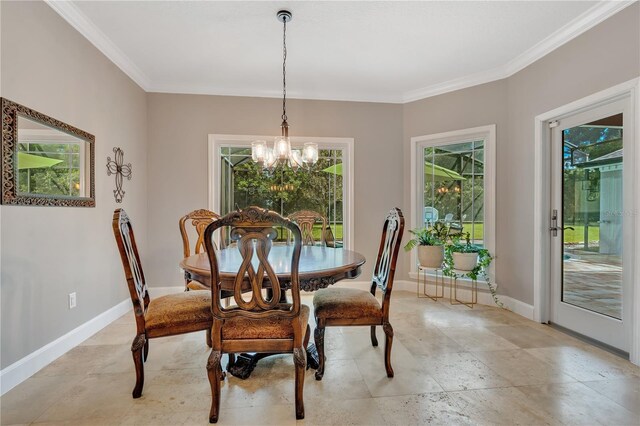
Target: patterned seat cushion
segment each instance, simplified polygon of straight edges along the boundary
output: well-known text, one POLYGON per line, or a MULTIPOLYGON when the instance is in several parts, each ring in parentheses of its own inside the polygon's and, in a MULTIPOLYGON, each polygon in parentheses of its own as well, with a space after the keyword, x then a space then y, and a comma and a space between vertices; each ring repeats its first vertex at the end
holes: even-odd
POLYGON ((382 310, 379 302, 370 292, 356 289, 335 287, 337 288, 331 288, 323 289, 316 292, 313 299, 315 318, 334 319, 377 318, 382 317, 382 310))
MULTIPOLYGON (((243 317, 234 317, 226 320, 222 328, 222 340, 262 339, 285 339, 293 337, 292 318, 282 318, 254 319, 243 317)), ((307 305, 302 304, 300 309, 301 323, 302 337, 306 331, 310 310, 307 305)))
POLYGON ((212 324, 211 301, 211 296, 210 292, 204 291, 189 291, 180 293, 168 295, 151 300, 145 315, 146 328, 148 337, 156 337, 208 329, 212 324))

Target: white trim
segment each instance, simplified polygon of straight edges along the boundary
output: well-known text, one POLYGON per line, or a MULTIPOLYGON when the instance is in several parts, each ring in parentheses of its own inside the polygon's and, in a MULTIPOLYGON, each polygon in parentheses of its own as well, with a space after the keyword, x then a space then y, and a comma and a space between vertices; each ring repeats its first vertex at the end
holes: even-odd
POLYGON ((562 46, 620 11, 634 3, 634 1, 602 1, 597 3, 586 11, 535 45, 512 60, 502 67, 507 77, 511 76, 536 61, 562 46))
MULTIPOLYGON (((345 191, 343 203, 344 209, 343 216, 347 231, 343 236, 344 248, 354 248, 354 216, 354 177, 355 173, 354 162, 354 138, 326 137, 290 137, 291 145, 300 145, 306 142, 316 142, 320 149, 338 149, 345 150, 342 159, 350 173, 343 174, 343 183, 345 191)), ((217 153, 221 146, 250 146, 253 140, 271 140, 274 136, 254 135, 242 135, 208 134, 208 205, 209 209, 216 212, 220 211, 219 197, 215 196, 218 188, 219 165, 217 153)))
MULTIPOLYGON (((290 98, 303 99, 394 103, 406 103, 502 79, 509 77, 632 4, 635 1, 604 1, 599 2, 553 33, 513 59, 493 69, 472 74, 455 79, 392 95, 360 94, 347 95, 338 93, 323 93, 299 91, 291 94, 290 98)), ((251 91, 212 86, 192 86, 169 84, 156 84, 150 81, 143 71, 114 44, 95 24, 70 1, 44 0, 47 4, 143 89, 148 92, 169 93, 198 94, 278 98, 281 94, 273 90, 265 90, 251 91)))
POLYGON ((0 386, 2 395, 24 381, 44 367, 87 339, 132 309, 130 299, 126 299, 118 304, 46 345, 8 366, 0 371, 0 386))
MULTIPOLYGON (((549 154, 548 146, 550 134, 547 123, 612 100, 622 96, 630 96, 635 110, 631 112, 635 119, 634 128, 624 130, 633 134, 628 137, 635 146, 629 147, 636 165, 640 163, 640 150, 638 146, 638 135, 640 135, 640 102, 638 94, 640 90, 640 77, 628 81, 536 116, 534 120, 535 131, 534 150, 534 256, 533 260, 534 274, 534 319, 539 322, 547 322, 549 318, 549 293, 547 288, 550 277, 550 266, 547 258, 549 243, 549 168, 547 159, 549 154)), ((634 237, 633 252, 634 265, 626 265, 625 268, 634 268, 631 272, 634 281, 632 308, 630 359, 632 363, 640 365, 640 267, 633 267, 640 264, 640 196, 635 196, 634 203, 633 220, 631 224, 634 237)), ((636 166, 632 194, 640 194, 640 170, 636 166)))
MULTIPOLYGON (((508 310, 529 320, 533 320, 534 308, 530 305, 508 296, 500 295, 499 298, 508 310)), ((416 282, 407 280, 395 280, 393 287, 393 292, 402 291, 411 293, 416 296, 416 282)), ((487 289, 482 287, 482 283, 479 281, 478 294, 478 304, 494 307, 496 306, 491 295, 487 289)), ((358 281, 353 281, 345 280, 335 284, 342 287, 353 288, 364 290, 369 290, 372 282, 358 281)), ((445 289, 445 297, 440 303, 449 304, 448 294, 448 290, 445 289)), ((393 310, 393 294, 392 297, 392 305, 391 309, 393 310)), ((445 282, 445 287, 449 286, 445 282)), ((465 291, 463 286, 463 292, 465 291)))
POLYGON ((44 0, 48 5, 91 43, 122 71, 144 90, 149 92, 151 84, 149 79, 142 70, 113 43, 72 1, 66 1, 44 0))
MULTIPOLYGON (((418 176, 418 162, 417 151, 418 147, 439 145, 459 142, 476 138, 481 138, 485 141, 484 150, 485 160, 484 177, 484 245, 495 256, 495 229, 496 169, 496 124, 429 135, 412 137, 410 142, 411 150, 410 155, 411 159, 410 180, 411 207, 410 218, 411 230, 423 225, 418 223, 417 216, 417 195, 418 187, 423 187, 422 176, 418 176)), ((411 267, 410 272, 416 272, 417 258, 416 250, 411 251, 411 267)), ((495 282, 495 260, 489 269, 489 276, 495 282)))

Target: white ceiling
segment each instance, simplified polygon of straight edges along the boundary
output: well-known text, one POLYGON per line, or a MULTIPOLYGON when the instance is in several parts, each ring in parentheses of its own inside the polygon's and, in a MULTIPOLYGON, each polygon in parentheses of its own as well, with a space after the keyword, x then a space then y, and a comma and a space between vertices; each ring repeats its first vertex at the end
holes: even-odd
POLYGON ((406 102, 506 77, 517 71, 627 6, 630 2, 557 1, 549 2, 515 1, 493 2, 421 2, 387 1, 380 2, 268 1, 263 2, 83 1, 63 2, 49 1, 50 6, 75 27, 145 90, 159 92, 280 97, 282 88, 282 24, 276 20, 276 11, 285 8, 293 12, 293 21, 287 25, 287 95, 292 98, 395 102, 406 102))

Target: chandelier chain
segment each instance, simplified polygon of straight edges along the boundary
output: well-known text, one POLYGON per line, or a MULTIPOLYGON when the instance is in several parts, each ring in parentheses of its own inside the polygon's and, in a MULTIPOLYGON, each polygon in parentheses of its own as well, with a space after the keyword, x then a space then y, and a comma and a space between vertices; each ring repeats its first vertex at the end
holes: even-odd
POLYGON ((283 68, 282 66, 283 72, 283 109, 282 118, 283 122, 287 122, 286 107, 286 61, 287 57, 286 36, 286 28, 287 20, 285 17, 283 20, 283 68))

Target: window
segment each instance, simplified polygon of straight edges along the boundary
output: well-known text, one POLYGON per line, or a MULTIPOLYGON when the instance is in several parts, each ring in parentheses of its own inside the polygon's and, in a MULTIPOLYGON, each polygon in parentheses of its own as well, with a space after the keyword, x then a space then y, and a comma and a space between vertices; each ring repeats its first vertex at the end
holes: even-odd
MULTIPOLYGON (((210 135, 210 208, 223 216, 236 209, 254 205, 273 210, 285 216, 301 210, 313 210, 325 216, 336 246, 350 247, 353 232, 352 219, 352 178, 353 140, 341 138, 291 138, 292 146, 297 146, 309 141, 317 142, 319 146, 319 161, 308 170, 301 169, 296 172, 288 168, 279 168, 270 174, 265 172, 251 160, 251 142, 256 139, 267 139, 259 136, 210 135)), ((314 239, 319 240, 322 232, 320 223, 314 229, 314 239)), ((285 239, 284 235, 279 237, 285 239)))
POLYGON ((412 138, 412 207, 413 215, 412 228, 419 228, 440 220, 449 225, 452 233, 469 233, 473 243, 485 247, 494 253, 495 158, 495 125, 412 138))

